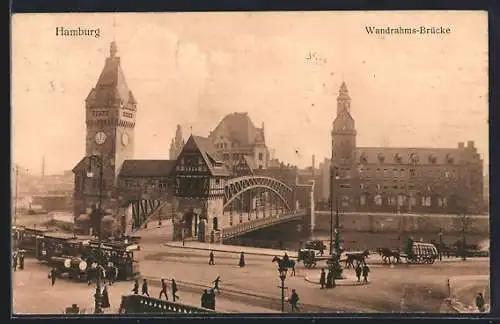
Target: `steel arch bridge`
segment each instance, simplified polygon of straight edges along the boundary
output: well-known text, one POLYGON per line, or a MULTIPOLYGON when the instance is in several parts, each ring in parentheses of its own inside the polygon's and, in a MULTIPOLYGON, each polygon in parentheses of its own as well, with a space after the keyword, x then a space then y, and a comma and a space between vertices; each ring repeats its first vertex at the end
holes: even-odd
POLYGON ((289 210, 291 209, 288 200, 289 195, 294 192, 291 187, 280 181, 270 177, 260 176, 244 176, 231 179, 224 185, 224 209, 231 204, 234 200, 239 198, 242 194, 253 189, 260 188, 272 192, 284 203, 285 207, 289 210))

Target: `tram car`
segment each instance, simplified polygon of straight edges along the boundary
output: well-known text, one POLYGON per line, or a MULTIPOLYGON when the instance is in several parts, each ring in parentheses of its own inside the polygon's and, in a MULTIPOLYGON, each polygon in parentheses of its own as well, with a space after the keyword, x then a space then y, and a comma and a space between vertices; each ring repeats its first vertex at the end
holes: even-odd
POLYGON ((406 259, 407 263, 414 264, 433 264, 439 256, 438 250, 434 244, 429 243, 417 242, 413 242, 410 253, 401 254, 401 257, 406 259))
POLYGON ((12 231, 13 247, 16 251, 18 249, 25 250, 27 254, 36 254, 37 247, 36 243, 37 237, 42 237, 46 234, 51 230, 45 227, 36 228, 32 228, 21 226, 12 226, 12 231))
POLYGON ((55 269, 58 276, 67 275, 70 279, 85 280, 87 274, 88 266, 86 261, 80 257, 82 247, 85 241, 85 238, 76 238, 74 235, 61 233, 52 233, 37 238, 36 258, 41 262, 55 269))
POLYGON ((98 240, 90 240, 83 243, 81 257, 91 266, 96 263, 102 264, 105 268, 113 265, 118 269, 117 280, 124 281, 136 279, 140 276, 140 270, 139 263, 136 258, 135 252, 140 250, 140 246, 134 242, 122 241, 103 241, 99 244, 98 240))

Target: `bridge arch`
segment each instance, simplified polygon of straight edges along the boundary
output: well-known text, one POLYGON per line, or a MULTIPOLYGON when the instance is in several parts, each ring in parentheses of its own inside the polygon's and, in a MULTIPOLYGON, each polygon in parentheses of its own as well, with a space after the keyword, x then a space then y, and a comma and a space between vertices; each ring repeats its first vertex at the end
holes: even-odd
POLYGON ((287 196, 294 191, 291 187, 280 181, 273 178, 262 176, 245 176, 243 177, 233 178, 228 181, 224 187, 224 191, 225 199, 224 208, 230 205, 233 201, 241 196, 245 192, 259 188, 272 192, 282 201, 288 210, 290 209, 287 196))

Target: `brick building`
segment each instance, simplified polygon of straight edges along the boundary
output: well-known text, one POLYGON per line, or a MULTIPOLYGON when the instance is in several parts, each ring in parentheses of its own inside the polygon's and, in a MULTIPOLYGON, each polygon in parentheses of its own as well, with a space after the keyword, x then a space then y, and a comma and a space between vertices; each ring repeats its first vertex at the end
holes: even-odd
MULTIPOLYGON (((468 212, 479 212, 484 208, 483 191, 483 161, 476 148, 473 141, 458 144, 456 148, 368 147, 358 147, 356 141, 357 132, 351 108, 351 100, 346 84, 342 82, 337 100, 337 113, 331 134, 333 159, 336 170, 335 188, 337 193, 335 200, 343 211, 420 212, 451 213, 456 212, 457 199, 468 206, 468 212)), ((320 164, 322 199, 328 201, 330 182, 330 158, 320 164)))

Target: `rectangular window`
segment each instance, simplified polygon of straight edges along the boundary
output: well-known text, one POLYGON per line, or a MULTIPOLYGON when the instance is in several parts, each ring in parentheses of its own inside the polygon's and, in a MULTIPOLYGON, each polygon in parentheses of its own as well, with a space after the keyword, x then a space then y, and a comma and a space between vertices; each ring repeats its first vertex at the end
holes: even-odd
POLYGON ((366 197, 365 195, 361 195, 360 198, 360 205, 363 206, 366 204, 366 197))
POLYGON ((351 185, 349 184, 340 184, 339 187, 345 189, 350 189, 351 187, 351 185))
POLYGON ((261 162, 263 159, 263 153, 262 152, 258 154, 258 158, 261 162))
POLYGON ((411 177, 415 177, 416 175, 415 169, 413 168, 411 168, 410 171, 410 175, 411 177))

